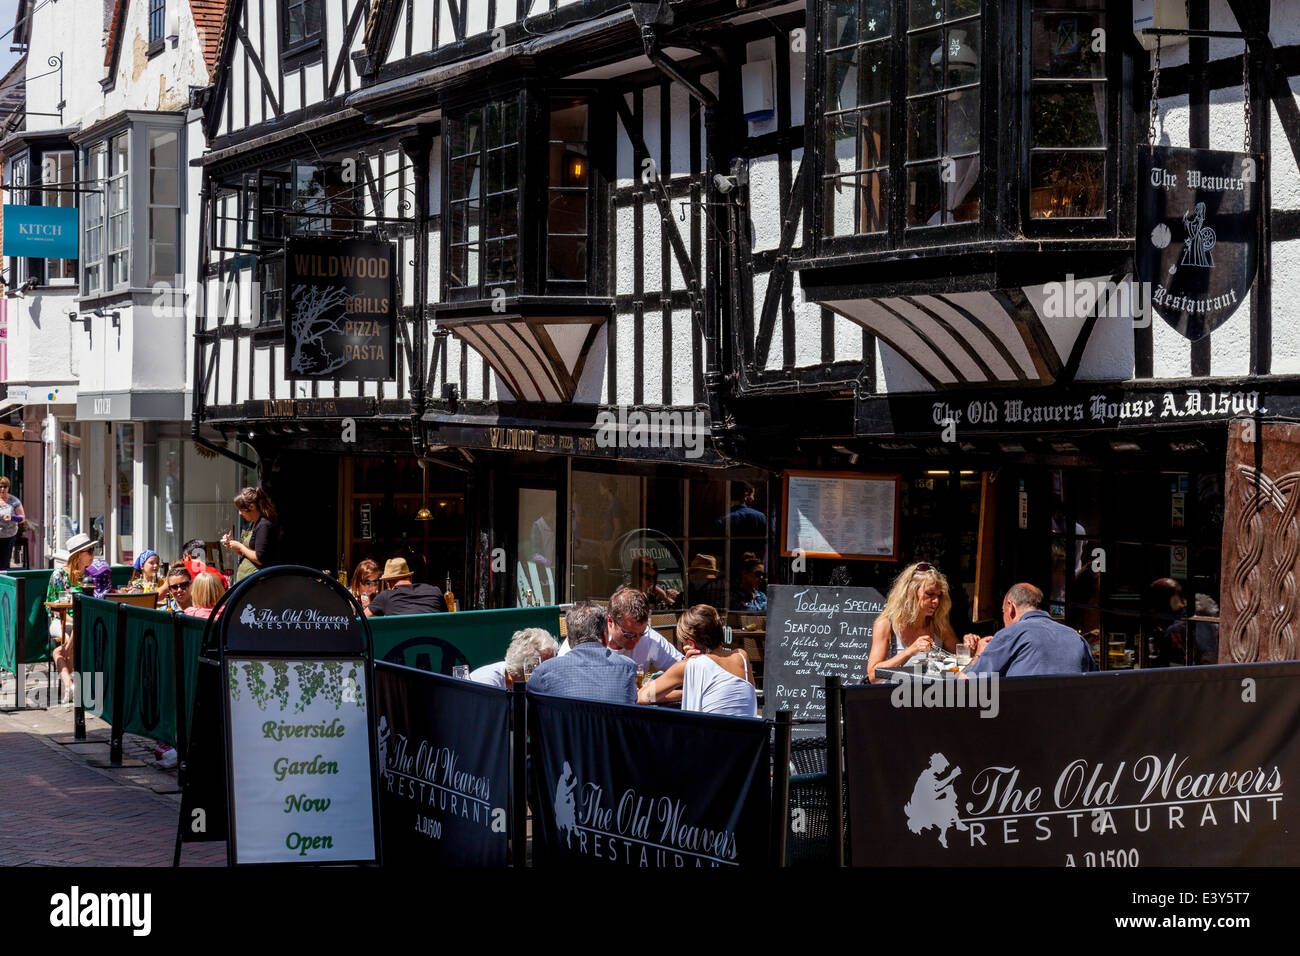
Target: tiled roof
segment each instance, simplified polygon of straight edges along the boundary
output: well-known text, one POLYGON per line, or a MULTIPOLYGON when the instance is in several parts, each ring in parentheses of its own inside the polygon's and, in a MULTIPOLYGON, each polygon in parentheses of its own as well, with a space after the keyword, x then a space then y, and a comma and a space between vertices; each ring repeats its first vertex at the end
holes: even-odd
POLYGON ((225 21, 228 13, 233 4, 233 0, 189 0, 192 15, 196 25, 210 79, 214 79, 225 29, 225 21))

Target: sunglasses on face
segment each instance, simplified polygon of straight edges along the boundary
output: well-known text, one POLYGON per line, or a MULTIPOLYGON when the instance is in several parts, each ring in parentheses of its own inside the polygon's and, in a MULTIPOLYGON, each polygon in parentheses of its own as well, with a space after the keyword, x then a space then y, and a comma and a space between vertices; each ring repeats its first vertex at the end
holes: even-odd
POLYGON ((372 579, 363 579, 361 582, 362 585, 367 586, 378 586, 381 582, 379 578, 372 579))
POLYGON ((169 590, 174 592, 179 591, 188 590, 191 586, 189 582, 186 583, 169 585, 169 590))

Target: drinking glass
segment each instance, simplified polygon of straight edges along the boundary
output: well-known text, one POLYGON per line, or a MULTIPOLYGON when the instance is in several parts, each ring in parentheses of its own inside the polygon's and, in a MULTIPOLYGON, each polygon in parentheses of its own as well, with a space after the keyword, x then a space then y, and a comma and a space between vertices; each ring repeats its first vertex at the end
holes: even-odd
POLYGON ((468 665, 453 665, 452 677, 459 679, 468 680, 470 675, 470 669, 468 665))
POLYGON ((533 657, 525 661, 524 668, 524 676, 525 682, 529 680, 533 672, 541 663, 540 657, 533 657))
POLYGON ((963 668, 970 664, 972 657, 970 648, 963 642, 959 642, 956 649, 956 662, 959 667, 963 668))

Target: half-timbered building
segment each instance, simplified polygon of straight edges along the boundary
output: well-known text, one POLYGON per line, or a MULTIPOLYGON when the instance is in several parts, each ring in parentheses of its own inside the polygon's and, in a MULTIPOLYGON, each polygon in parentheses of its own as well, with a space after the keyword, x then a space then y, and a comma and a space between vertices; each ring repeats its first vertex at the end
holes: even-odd
POLYGON ((1281 655, 1277 639, 1238 628, 1233 608, 1249 607, 1260 569, 1224 561, 1249 534, 1225 524, 1248 481, 1275 489, 1281 522, 1287 492, 1269 459, 1248 472, 1226 467, 1243 431, 1284 449, 1280 426, 1296 402, 1297 347, 1283 311, 1294 296, 1300 118, 1290 80, 1300 72, 1300 5, 1291 1, 828 0, 824 2, 560 0, 233 0, 227 12, 216 82, 206 93, 203 251, 211 294, 196 342, 195 419, 252 442, 316 564, 405 551, 478 604, 600 597, 625 578, 658 583, 665 604, 709 595, 732 605, 745 554, 753 552, 776 580, 886 584, 902 562, 929 560, 949 574, 959 618, 992 620, 1004 586, 1022 578, 1044 586, 1053 614, 1090 636, 1107 667, 1217 660, 1221 604, 1232 634, 1227 657, 1281 655), (292 240, 382 240, 396 247, 396 334, 390 374, 360 379, 291 373, 296 292, 285 279, 292 240), (897 476, 896 543, 875 561, 795 552, 782 477, 788 470, 897 476), (1190 208, 1178 235, 1138 226, 1151 195, 1153 147, 1236 153, 1238 165, 1216 179, 1257 197, 1256 226, 1214 230, 1190 208), (1172 245, 1188 269, 1238 271, 1244 285, 1187 307, 1141 265, 1172 245))

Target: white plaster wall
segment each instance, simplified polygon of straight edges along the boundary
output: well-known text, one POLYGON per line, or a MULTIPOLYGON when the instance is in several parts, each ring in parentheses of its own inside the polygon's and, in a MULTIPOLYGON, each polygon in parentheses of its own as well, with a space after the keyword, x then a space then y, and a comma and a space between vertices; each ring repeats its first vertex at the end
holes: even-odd
POLYGON ((59 383, 76 380, 80 365, 78 351, 75 346, 74 333, 84 336, 80 325, 69 322, 68 313, 75 310, 73 288, 67 288, 42 294, 10 299, 8 303, 8 381, 20 383, 59 383))
MULTIPOLYGON (((1283 129, 1276 109, 1270 107, 1270 138, 1272 149, 1269 158, 1268 171, 1274 209, 1293 210, 1300 209, 1300 170, 1297 166, 1297 160, 1283 129)), ((1290 85, 1293 94, 1300 94, 1300 78, 1291 78, 1290 85)), ((1295 1, 1300 6, 1300 0, 1295 1)))
POLYGON ((1300 322, 1296 322, 1296 277, 1300 275, 1300 240, 1274 243, 1272 263, 1275 276, 1286 277, 1285 281, 1275 282, 1272 357, 1272 371, 1276 374, 1300 374, 1300 322), (1282 292, 1289 289, 1289 296, 1282 292))

